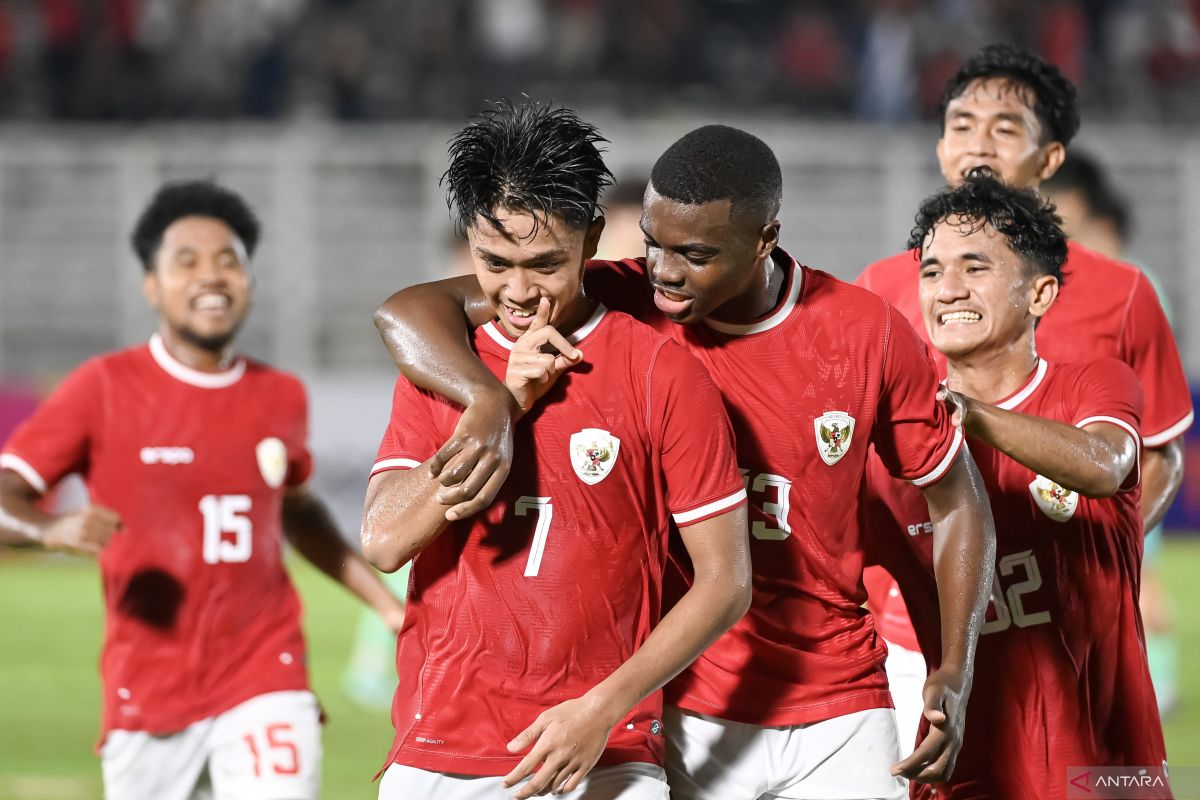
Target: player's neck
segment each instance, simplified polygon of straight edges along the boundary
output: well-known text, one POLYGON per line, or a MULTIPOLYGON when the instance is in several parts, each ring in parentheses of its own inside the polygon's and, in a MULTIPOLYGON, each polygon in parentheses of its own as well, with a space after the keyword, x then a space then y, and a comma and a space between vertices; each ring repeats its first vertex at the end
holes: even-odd
POLYGON ((787 269, 775 261, 770 252, 755 264, 753 277, 743 292, 711 313, 709 317, 719 322, 734 324, 747 324, 763 318, 775 309, 779 304, 787 283, 787 269))
POLYGON ((592 316, 597 305, 596 301, 581 294, 577 300, 572 303, 563 319, 556 323, 556 327, 563 336, 569 336, 585 324, 592 316))
POLYGON ((200 372, 219 373, 232 368, 234 360, 232 341, 219 351, 208 349, 188 340, 164 325, 159 325, 158 334, 167 353, 170 357, 187 367, 200 372))
POLYGON ((946 384, 951 389, 987 403, 997 403, 1014 394, 1024 386, 1037 368, 1039 360, 1031 337, 1024 337, 1017 343, 1007 347, 974 352, 962 357, 948 358, 946 384))

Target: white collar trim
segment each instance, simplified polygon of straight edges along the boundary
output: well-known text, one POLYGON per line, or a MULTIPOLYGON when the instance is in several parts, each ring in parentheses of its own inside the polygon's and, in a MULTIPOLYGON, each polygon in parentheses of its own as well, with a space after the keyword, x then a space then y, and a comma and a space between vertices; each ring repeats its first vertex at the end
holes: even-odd
POLYGON ((1039 358, 1037 367, 1032 377, 1023 388, 1003 402, 995 404, 999 408, 1005 410, 1012 410, 1029 398, 1040 385, 1044 378, 1048 367, 1047 362, 1043 359, 1039 358))
POLYGON ((803 287, 803 271, 794 258, 789 258, 790 264, 788 265, 790 286, 786 297, 777 309, 767 318, 754 323, 738 324, 723 322, 707 318, 703 320, 704 324, 716 331, 730 335, 740 336, 764 332, 779 326, 787 319, 798 302, 803 287))
MULTIPOLYGON (((608 310, 604 304, 597 303, 595 310, 589 319, 566 338, 573 345, 578 344, 596 329, 608 310)), ((515 343, 503 331, 499 329, 494 320, 486 323, 483 327, 484 332, 494 341, 502 347, 511 351, 515 343)))
POLYGON ((185 365, 173 357, 168 351, 160 335, 156 332, 149 341, 149 347, 152 357, 163 370, 179 381, 199 388, 216 389, 229 387, 241 379, 246 369, 246 361, 239 357, 234 365, 223 372, 213 373, 199 371, 185 365))

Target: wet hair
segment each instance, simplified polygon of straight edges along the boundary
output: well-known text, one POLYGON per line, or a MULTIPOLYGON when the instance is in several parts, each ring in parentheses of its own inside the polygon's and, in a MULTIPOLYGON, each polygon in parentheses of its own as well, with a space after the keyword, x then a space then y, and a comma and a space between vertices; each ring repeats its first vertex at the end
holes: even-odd
POLYGON ((539 216, 560 215, 572 228, 586 228, 595 218, 602 190, 613 182, 613 175, 604 163, 598 143, 607 142, 594 125, 583 122, 573 111, 526 99, 518 105, 505 98, 479 114, 449 141, 449 165, 441 180, 447 191, 447 204, 460 231, 465 231, 481 217, 499 230, 498 210, 525 211, 535 216, 532 234, 536 234, 539 216))
POLYGON ((132 248, 141 262, 145 272, 153 272, 155 256, 161 244, 165 230, 175 222, 186 217, 204 217, 219 220, 228 226, 240 240, 248 256, 253 256, 260 234, 260 224, 254 212, 240 195, 209 180, 186 180, 164 184, 157 192, 138 218, 131 235, 132 248))
POLYGON ((1093 156, 1074 150, 1066 158, 1056 173, 1041 185, 1047 193, 1077 191, 1081 194, 1087 207, 1089 216, 1111 220, 1120 239, 1127 239, 1132 225, 1129 204, 1110 182, 1107 173, 1093 156))
POLYGON ((1032 190, 1010 187, 988 175, 982 175, 973 171, 960 187, 943 189, 922 201, 907 246, 923 254, 927 238, 936 225, 952 217, 968 224, 971 233, 988 225, 1005 237, 1009 245, 1032 273, 1056 277, 1062 283, 1062 269, 1067 257, 1067 241, 1053 204, 1046 202, 1032 190))
POLYGON ((782 177, 779 163, 773 152, 762 140, 742 130, 722 125, 708 125, 692 131, 671 145, 656 161, 650 174, 650 183, 659 195, 678 202, 695 205, 726 199, 730 201, 732 215, 754 214, 765 221, 773 218, 778 213, 782 198, 782 177))
POLYGON ((940 104, 940 114, 944 123, 946 111, 950 102, 962 95, 973 81, 994 78, 1005 79, 1032 92, 1034 101, 1032 108, 1042 127, 1042 145, 1054 140, 1067 147, 1080 128, 1079 100, 1075 86, 1058 68, 1030 53, 1005 44, 991 44, 983 48, 964 62, 946 84, 940 104))

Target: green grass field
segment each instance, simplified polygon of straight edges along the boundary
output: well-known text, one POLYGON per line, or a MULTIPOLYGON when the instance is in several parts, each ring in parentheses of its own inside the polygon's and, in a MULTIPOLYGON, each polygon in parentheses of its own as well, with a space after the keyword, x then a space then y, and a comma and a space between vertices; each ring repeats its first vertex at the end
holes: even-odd
MULTIPOLYGON (((95 565, 85 559, 10 552, 0 555, 0 798, 7 800, 91 800, 101 798, 98 761, 92 752, 99 722, 97 661, 101 630, 100 590, 95 565)), ((312 678, 329 718, 325 731, 324 797, 339 800, 375 797, 376 789, 370 782, 390 743, 391 726, 384 712, 368 712, 353 704, 341 688, 342 674, 360 612, 355 599, 305 565, 295 562, 293 571, 305 602, 312 678)), ((1168 752, 1173 766, 1200 765, 1200 541, 1169 541, 1162 554, 1161 569, 1174 598, 1180 653, 1181 703, 1166 727, 1168 752)))

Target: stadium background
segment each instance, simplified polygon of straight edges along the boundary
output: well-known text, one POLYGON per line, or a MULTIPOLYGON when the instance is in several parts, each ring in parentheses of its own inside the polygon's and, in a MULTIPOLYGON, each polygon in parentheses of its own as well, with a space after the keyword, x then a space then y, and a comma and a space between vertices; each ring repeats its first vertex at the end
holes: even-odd
MULTIPOLYGON (((655 156, 686 130, 717 120, 749 129, 773 146, 784 167, 783 241, 803 262, 852 280, 868 262, 902 249, 917 201, 942 182, 932 155, 940 85, 963 56, 990 40, 1012 41, 1034 49, 1061 66, 1082 88, 1085 123, 1076 145, 1103 161, 1134 212, 1130 256, 1153 271, 1170 298, 1188 376, 1200 376, 1200 244, 1200 3, 1183 0, 859 0, 855 2, 772 2, 765 0, 21 0, 0 3, 0 438, 61 378, 88 355, 144 341, 153 327, 126 237, 137 213, 161 180, 211 175, 248 196, 265 224, 255 265, 256 303, 240 341, 242 351, 302 374, 311 388, 316 489, 333 505, 347 535, 355 535, 366 476, 388 409, 393 371, 369 321, 373 308, 393 289, 463 269, 439 185, 447 138, 485 99, 526 93, 576 107, 611 139, 608 160, 624 189, 640 186, 655 156)), ((0 552, 0 798, 98 798, 99 765, 90 752, 99 718, 96 656, 101 633, 99 585, 94 565, 80 558, 0 552)), ((366 797, 391 735, 386 715, 349 699, 346 668, 360 611, 341 590, 295 564, 306 605, 314 683, 327 708, 325 797, 366 797)), ((1179 637, 1181 702, 1166 724, 1172 764, 1200 764, 1200 542, 1200 445, 1188 449, 1188 477, 1172 515, 1162 563, 1179 637)), ((636 216, 616 209, 601 247, 612 257, 637 253, 636 216)))

